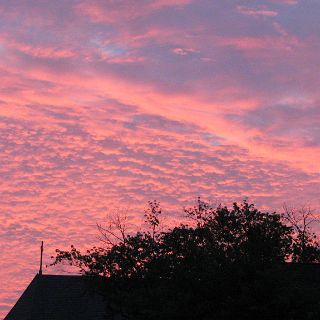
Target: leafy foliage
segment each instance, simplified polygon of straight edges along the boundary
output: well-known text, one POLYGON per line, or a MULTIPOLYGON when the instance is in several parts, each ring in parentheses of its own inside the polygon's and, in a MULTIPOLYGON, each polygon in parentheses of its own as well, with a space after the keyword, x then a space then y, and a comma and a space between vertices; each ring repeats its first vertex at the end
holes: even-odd
POLYGON ((314 215, 310 207, 304 206, 298 209, 294 208, 290 208, 286 205, 284 205, 284 210, 283 219, 288 222, 292 227, 294 233, 292 249, 292 261, 295 262, 305 263, 320 262, 319 248, 319 244, 317 240, 316 234, 311 230, 311 226, 318 220, 314 215))
MULTIPOLYGON (((157 201, 149 202, 144 215, 152 230, 139 232, 133 235, 125 235, 122 228, 117 242, 106 248, 95 247, 83 254, 72 246, 70 251, 58 250, 53 264, 64 262, 77 266, 85 274, 101 276, 105 279, 105 284, 101 290, 107 296, 110 309, 119 313, 129 319, 245 319, 249 318, 270 319, 298 319, 305 310, 306 301, 302 299, 296 302, 296 294, 304 293, 306 282, 296 278, 297 273, 288 268, 286 261, 293 257, 294 261, 303 261, 313 262, 319 260, 319 249, 316 241, 306 242, 303 254, 303 260, 299 260, 298 246, 300 234, 296 233, 293 225, 286 225, 280 214, 260 212, 254 205, 245 201, 241 204, 234 203, 231 209, 224 206, 213 207, 199 198, 195 206, 184 210, 185 214, 195 222, 191 225, 180 225, 166 231, 158 232, 162 209, 157 201)), ((313 307, 318 303, 309 295, 305 295, 308 299, 308 305, 313 307)), ((312 316, 318 315, 318 309, 314 308, 312 316)))

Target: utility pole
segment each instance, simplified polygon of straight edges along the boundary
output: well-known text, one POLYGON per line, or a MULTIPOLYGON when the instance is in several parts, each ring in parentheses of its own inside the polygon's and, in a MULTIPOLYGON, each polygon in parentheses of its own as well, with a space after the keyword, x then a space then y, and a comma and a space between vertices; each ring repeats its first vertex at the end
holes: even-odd
POLYGON ((40 260, 40 264, 39 275, 42 275, 42 267, 43 253, 43 241, 41 241, 41 251, 40 260))

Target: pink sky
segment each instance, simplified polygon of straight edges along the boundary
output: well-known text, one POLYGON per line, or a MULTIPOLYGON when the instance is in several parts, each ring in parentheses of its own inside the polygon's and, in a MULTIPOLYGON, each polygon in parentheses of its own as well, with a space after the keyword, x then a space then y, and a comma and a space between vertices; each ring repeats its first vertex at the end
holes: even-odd
MULTIPOLYGON (((167 216, 178 218, 184 205, 191 205, 198 195, 207 200, 227 203, 247 197, 263 209, 281 209, 283 202, 293 205, 301 203, 319 207, 320 176, 319 172, 320 142, 319 78, 320 52, 320 2, 291 0, 138 0, 90 0, 54 0, 0 0, 0 212, 1 271, 0 276, 0 318, 5 315, 38 270, 38 256, 40 241, 45 240, 45 263, 49 263, 55 248, 65 249, 71 244, 87 247, 98 243, 95 222, 102 222, 108 213, 128 206, 132 223, 140 223, 147 200, 159 199, 167 216)), ((46 273, 62 271, 47 269, 46 273)))

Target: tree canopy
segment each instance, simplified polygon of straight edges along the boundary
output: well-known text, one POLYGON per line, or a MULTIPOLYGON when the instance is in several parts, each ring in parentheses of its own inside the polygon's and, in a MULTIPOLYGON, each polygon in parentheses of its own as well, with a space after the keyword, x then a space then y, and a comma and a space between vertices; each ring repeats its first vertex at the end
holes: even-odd
POLYGON ((120 232, 118 236, 112 228, 99 228, 107 247, 94 247, 83 254, 72 245, 69 251, 58 250, 53 265, 66 261, 70 264, 79 267, 83 274, 104 277, 104 285, 100 289, 108 298, 108 306, 110 310, 121 314, 128 319, 243 319, 255 317, 259 319, 301 319, 302 313, 308 320, 307 306, 311 318, 319 314, 319 294, 313 294, 314 283, 306 280, 302 269, 289 268, 287 261, 316 263, 320 261, 319 247, 314 234, 306 227, 300 228, 290 222, 288 211, 286 216, 275 213, 262 212, 246 201, 240 204, 234 203, 231 208, 220 205, 216 208, 198 198, 195 206, 183 210, 193 223, 179 225, 160 232, 160 218, 162 210, 158 201, 149 201, 145 216, 149 229, 132 234, 126 234, 124 225, 119 218, 114 222, 120 232))

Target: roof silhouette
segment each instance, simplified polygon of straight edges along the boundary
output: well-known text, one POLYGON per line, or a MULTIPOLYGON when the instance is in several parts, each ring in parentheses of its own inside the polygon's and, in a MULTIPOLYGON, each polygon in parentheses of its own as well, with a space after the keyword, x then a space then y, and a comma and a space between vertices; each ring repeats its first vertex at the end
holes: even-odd
POLYGON ((37 274, 14 306, 3 320, 99 320, 106 319, 106 304, 103 297, 97 293, 94 289, 90 281, 90 277, 82 276, 42 275, 37 274))

